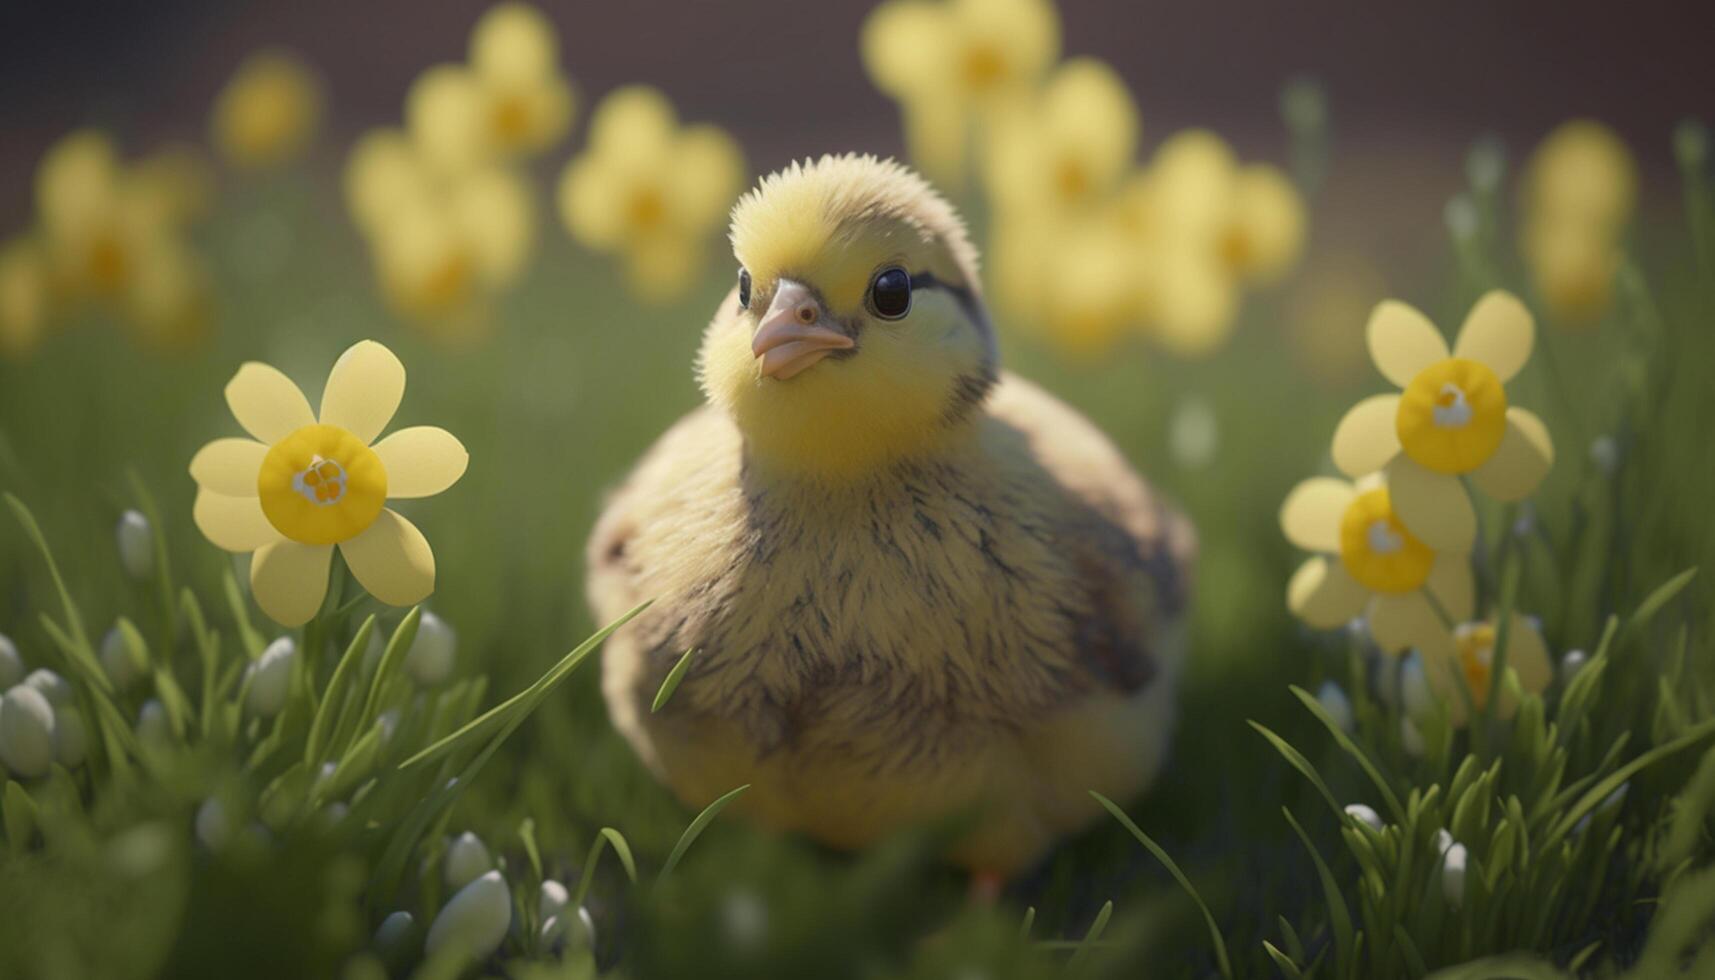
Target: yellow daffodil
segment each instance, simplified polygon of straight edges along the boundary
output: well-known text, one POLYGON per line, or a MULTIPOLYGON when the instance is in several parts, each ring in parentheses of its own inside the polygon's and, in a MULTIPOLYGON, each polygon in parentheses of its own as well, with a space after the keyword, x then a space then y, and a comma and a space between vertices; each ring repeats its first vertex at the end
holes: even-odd
POLYGON ((1539 296, 1557 321, 1572 327, 1595 324, 1611 305, 1614 278, 1620 263, 1620 240, 1636 206, 1637 168, 1623 142, 1609 128, 1591 120, 1575 120, 1557 127, 1535 151, 1524 176, 1520 246, 1539 296))
POLYGON ((1450 548, 1471 540, 1476 530, 1475 509, 1459 477, 1466 476, 1481 490, 1500 501, 1519 501, 1533 492, 1553 465, 1553 444, 1548 430, 1534 413, 1509 403, 1504 385, 1525 366, 1534 345, 1534 325, 1530 313, 1513 295, 1498 290, 1484 295, 1472 308, 1451 351, 1433 324, 1421 312, 1392 299, 1377 306, 1367 326, 1368 347, 1380 373, 1403 390, 1400 394, 1374 396, 1359 403, 1340 422, 1333 441, 1334 463, 1349 476, 1385 471, 1395 507, 1406 528, 1434 548, 1450 548))
POLYGON ((217 98, 212 111, 211 126, 212 141, 229 165, 242 170, 263 170, 295 161, 314 139, 322 114, 322 93, 320 81, 312 69, 293 54, 282 51, 262 51, 246 59, 217 98))
POLYGON ((1364 379, 1368 362, 1363 343, 1363 328, 1370 311, 1390 292, 1375 262, 1359 251, 1335 252, 1308 264, 1289 294, 1284 325, 1296 360, 1306 373, 1331 385, 1351 386, 1364 379))
POLYGON ((183 238, 183 226, 207 200, 195 164, 178 152, 158 156, 135 168, 124 168, 111 142, 99 132, 81 131, 62 139, 45 157, 37 173, 37 209, 45 253, 56 292, 74 300, 99 302, 134 327, 142 339, 158 345, 177 345, 197 338, 206 330, 209 293, 201 263, 183 238))
POLYGON ((472 166, 533 156, 554 145, 566 134, 573 114, 572 88, 560 71, 558 44, 552 25, 539 10, 525 3, 507 2, 490 9, 477 23, 471 37, 468 64, 432 67, 417 80, 407 97, 407 124, 432 165, 454 173, 472 166))
MULTIPOLYGON (((1497 626, 1493 620, 1461 623, 1450 633, 1444 628, 1429 634, 1418 646, 1429 689, 1446 708, 1451 726, 1462 727, 1469 722, 1466 691, 1472 708, 1481 713, 1488 705, 1493 679, 1497 626)), ((1545 642, 1535 625, 1526 617, 1514 613, 1509 626, 1507 642, 1507 676, 1500 685, 1500 697, 1495 706, 1496 717, 1508 719, 1516 712, 1522 695, 1541 693, 1553 680, 1553 666, 1545 642)))
POLYGON ((876 7, 864 24, 860 44, 864 65, 874 84, 900 104, 911 156, 921 170, 945 186, 960 187, 968 168, 967 155, 975 121, 1010 108, 1031 91, 1059 57, 1061 23, 1050 0, 890 0, 876 7))
POLYGON ((47 263, 39 244, 33 238, 19 237, 0 247, 0 356, 17 359, 27 356, 39 342, 48 320, 51 297, 47 263))
POLYGON ((709 236, 722 224, 744 178, 744 159, 736 142, 715 125, 680 126, 670 103, 661 92, 643 85, 618 89, 605 98, 592 116, 587 149, 568 164, 558 183, 558 208, 569 234, 589 248, 623 256, 632 286, 647 299, 670 299, 682 293, 703 269, 709 236))
POLYGON ((405 427, 376 442, 394 415, 405 389, 405 368, 386 347, 365 340, 346 350, 331 370, 317 416, 299 388, 278 369, 256 362, 245 363, 225 388, 227 404, 251 438, 222 438, 209 443, 192 459, 189 471, 199 487, 193 515, 198 527, 215 546, 231 552, 253 552, 250 575, 253 594, 264 612, 284 626, 298 626, 314 616, 324 601, 334 546, 338 546, 355 579, 375 598, 390 605, 411 605, 429 596, 435 585, 435 562, 428 542, 413 524, 385 505, 389 499, 423 498, 443 492, 463 476, 469 457, 453 435, 435 426, 405 427))
POLYGON ((1022 215, 1005 220, 997 229, 993 258, 1002 300, 1016 317, 1063 353, 1081 359, 1096 357, 1112 349, 1125 337, 1135 311, 1138 282, 1135 249, 1111 214, 1099 213, 1068 218, 1022 215))
POLYGON ((1363 615, 1378 647, 1396 653, 1433 638, 1444 614, 1458 621, 1472 616, 1474 586, 1469 557, 1474 538, 1440 551, 1432 548, 1407 528, 1394 510, 1389 485, 1373 475, 1356 484, 1325 476, 1302 481, 1288 496, 1281 510, 1281 525, 1289 541, 1317 555, 1305 562, 1293 576, 1288 587, 1288 605, 1293 613, 1315 628, 1335 628, 1363 615))
POLYGON ((486 167, 451 175, 436 172, 425 165, 413 144, 400 131, 382 130, 368 134, 354 147, 343 177, 347 202, 355 222, 371 242, 378 277, 390 306, 419 325, 450 337, 472 337, 486 327, 491 300, 517 282, 530 256, 535 236, 535 214, 528 187, 520 176, 503 168, 486 167))
POLYGON ((1204 356, 1225 342, 1237 313, 1240 285, 1273 285, 1295 264, 1303 249, 1307 223, 1304 202, 1289 180, 1276 168, 1263 164, 1240 165, 1223 139, 1208 131, 1192 130, 1170 136, 1156 152, 1147 171, 1129 182, 1121 201, 1145 249, 1140 317, 1157 341, 1182 356, 1204 356))
POLYGON ((1026 107, 997 119, 989 136, 986 164, 986 181, 994 212, 1012 214, 1039 209, 1055 216, 1078 211, 1108 200, 1133 163, 1139 131, 1138 112, 1123 81, 1109 65, 1092 58, 1076 58, 1057 68, 1039 95, 1026 107))

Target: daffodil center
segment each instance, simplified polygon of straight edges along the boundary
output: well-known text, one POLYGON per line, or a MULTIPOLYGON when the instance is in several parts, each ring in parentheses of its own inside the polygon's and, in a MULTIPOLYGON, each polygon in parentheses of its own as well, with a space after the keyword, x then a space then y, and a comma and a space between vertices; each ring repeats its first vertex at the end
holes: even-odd
POLYGON ((1420 588, 1427 580, 1435 559, 1434 553, 1403 526, 1393 514, 1388 492, 1385 487, 1370 490, 1357 496, 1347 508, 1342 518, 1340 538, 1340 556, 1343 566, 1357 581, 1370 591, 1387 594, 1405 594, 1420 588))
POLYGON ((661 193, 655 187, 642 187, 633 192, 628 203, 628 216, 633 227, 640 231, 653 231, 664 223, 667 212, 666 203, 661 193))
POLYGON ((377 454, 348 431, 332 425, 316 424, 301 428, 272 446, 266 455, 258 475, 258 493, 263 512, 273 526, 285 537, 305 544, 328 545, 350 539, 369 527, 382 511, 387 491, 387 474, 377 454))
POLYGON ((1237 273, 1241 273, 1250 268, 1253 262, 1255 253, 1251 238, 1242 228, 1232 227, 1222 237, 1220 243, 1220 255, 1228 268, 1237 273))
POLYGON ((1396 416, 1396 430, 1403 449, 1410 458, 1432 471, 1453 475, 1471 472, 1489 460, 1498 448, 1506 431, 1507 398, 1500 380, 1488 366, 1475 360, 1454 357, 1441 360, 1420 371, 1403 392, 1396 416))
POLYGON ((1486 705, 1492 680, 1492 663, 1495 634, 1494 628, 1486 624, 1469 624, 1459 628, 1455 634, 1459 665, 1475 706, 1480 710, 1486 705))
POLYGON ((125 249, 112 234, 102 234, 91 243, 88 254, 88 271, 90 279, 98 291, 110 293, 118 290, 124 283, 129 265, 125 249))
POLYGON ((1007 66, 1005 58, 998 49, 988 43, 978 43, 967 49, 961 66, 964 80, 971 91, 984 92, 996 86, 1005 77, 1007 66))
POLYGON ((1065 159, 1059 162, 1056 172, 1056 181, 1062 197, 1069 202, 1081 202, 1090 191, 1092 182, 1081 161, 1074 159, 1065 159))
POLYGON ((530 112, 525 100, 519 96, 508 96, 503 98, 495 105, 491 117, 493 131, 503 145, 514 148, 526 141, 530 131, 530 112))

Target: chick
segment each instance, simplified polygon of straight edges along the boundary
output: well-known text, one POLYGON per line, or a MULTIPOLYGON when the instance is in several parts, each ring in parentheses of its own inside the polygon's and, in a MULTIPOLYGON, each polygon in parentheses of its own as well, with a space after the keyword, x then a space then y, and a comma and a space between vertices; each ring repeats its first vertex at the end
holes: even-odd
POLYGON ((693 808, 745 783, 736 813, 843 848, 856 848, 902 827, 959 815, 971 821, 948 857, 988 877, 1015 874, 1100 813, 1087 791, 1126 800, 1153 781, 1169 743, 1194 540, 1189 523, 1160 500, 1091 423, 1031 383, 1001 372, 976 273, 976 255, 954 210, 920 178, 895 162, 848 154, 793 166, 764 180, 734 208, 731 232, 739 280, 706 329, 697 368, 707 403, 671 427, 612 496, 588 544, 588 594, 597 618, 610 621, 646 598, 656 603, 606 643, 603 688, 613 722, 657 776, 693 808), (655 714, 649 705, 670 668, 692 647, 699 651, 670 702, 655 714))

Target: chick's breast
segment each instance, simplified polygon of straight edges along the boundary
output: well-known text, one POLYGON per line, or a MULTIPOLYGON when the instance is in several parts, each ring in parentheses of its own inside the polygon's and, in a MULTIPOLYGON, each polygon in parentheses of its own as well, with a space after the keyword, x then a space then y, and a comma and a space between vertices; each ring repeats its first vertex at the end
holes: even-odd
POLYGON ((1162 504, 1090 423, 1033 386, 1010 376, 999 385, 969 440, 856 481, 800 481, 746 463, 742 439, 724 416, 708 408, 691 414, 663 437, 609 502, 589 545, 589 592, 598 618, 610 620, 647 598, 657 603, 608 642, 603 685, 614 722, 648 765, 691 805, 703 805, 735 785, 750 783, 742 809, 768 825, 797 830, 840 846, 856 846, 907 824, 971 810, 979 820, 953 857, 989 871, 1019 868, 1094 815, 1088 789, 1124 798, 1139 792, 1159 768, 1170 726, 1192 543, 1185 521, 1162 504), (691 647, 700 651, 672 701, 658 714, 647 707, 668 669, 691 647))

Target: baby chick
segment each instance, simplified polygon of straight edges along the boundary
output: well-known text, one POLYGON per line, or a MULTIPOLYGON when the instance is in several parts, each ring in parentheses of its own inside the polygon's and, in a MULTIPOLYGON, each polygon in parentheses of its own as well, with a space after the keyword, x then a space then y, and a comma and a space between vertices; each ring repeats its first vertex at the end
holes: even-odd
POLYGON ((1194 536, 1186 520, 1161 501, 1092 424, 1038 387, 999 371, 994 334, 980 294, 974 250, 955 211, 920 178, 893 161, 846 155, 793 166, 766 179, 734 208, 731 232, 739 280, 706 329, 697 369, 708 402, 665 433, 611 498, 592 535, 587 556, 589 597, 598 620, 610 621, 646 598, 657 602, 606 643, 603 686, 613 722, 656 774, 692 807, 750 783, 734 808, 765 824, 852 849, 902 827, 960 814, 973 821, 949 857, 985 876, 1015 874, 1100 813, 1088 790, 1125 800, 1145 789, 1160 768, 1170 735, 1194 536), (649 706, 669 669, 692 647, 699 652, 670 702, 655 714, 649 706))

